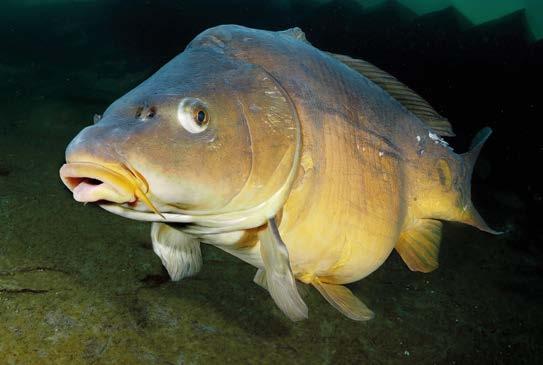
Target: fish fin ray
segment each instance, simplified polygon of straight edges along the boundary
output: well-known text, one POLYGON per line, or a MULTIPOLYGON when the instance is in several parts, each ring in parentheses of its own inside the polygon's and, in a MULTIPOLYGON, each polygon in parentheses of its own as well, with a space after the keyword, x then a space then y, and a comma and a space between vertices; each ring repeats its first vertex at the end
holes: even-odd
POLYGON ((335 58, 349 67, 363 75, 386 91, 390 95, 399 102, 407 109, 414 114, 437 133, 441 136, 453 136, 455 135, 448 119, 440 115, 429 103, 407 86, 398 80, 393 76, 366 61, 352 58, 348 56, 326 52, 329 55, 335 58))
POLYGON ((306 305, 298 292, 296 282, 290 266, 288 251, 286 246, 280 236, 274 218, 268 220, 267 227, 259 233, 260 243, 260 248, 265 268, 266 284, 268 290, 277 305, 287 317, 294 321, 302 320, 308 318, 308 310, 306 305))
POLYGON ((176 281, 195 275, 200 271, 202 264, 202 259, 199 241, 193 237, 173 228, 166 224, 156 222, 152 224, 151 235, 153 250, 159 257, 170 276, 171 280, 176 281))
POLYGON ((419 219, 412 228, 407 229, 400 234, 399 240, 395 248, 409 268, 410 270, 422 272, 426 273, 435 270, 439 266, 438 257, 442 233, 442 224, 440 221, 431 219, 419 219))
POLYGON ((347 317, 354 320, 361 321, 371 320, 374 316, 374 313, 346 287, 342 285, 323 283, 317 278, 313 278, 312 284, 331 305, 347 317))
POLYGON ((254 277, 253 282, 260 286, 261 287, 267 290, 266 273, 264 269, 258 269, 254 277))
MULTIPOLYGON (((266 273, 264 269, 258 269, 252 281, 261 287, 266 290, 268 290, 266 279, 266 273)), ((308 293, 308 286, 303 283, 299 281, 296 281, 296 283, 297 289, 300 294, 301 297, 305 297, 308 293)))
MULTIPOLYGON (((469 172, 466 178, 466 186, 465 191, 469 191, 471 181, 471 177, 478 157, 484 144, 492 133, 492 128, 486 127, 479 131, 473 139, 471 143, 469 151, 461 155, 467 167, 469 172)), ((492 234, 499 235, 504 233, 493 229, 492 230, 478 212, 474 206, 470 198, 470 202, 463 207, 463 212, 458 220, 463 223, 471 225, 481 230, 492 234)))
POLYGON ((469 151, 463 154, 462 155, 467 164, 470 168, 470 174, 473 170, 475 165, 482 148, 485 143, 488 139, 492 133, 492 129, 489 127, 485 127, 480 130, 472 140, 471 142, 469 151))

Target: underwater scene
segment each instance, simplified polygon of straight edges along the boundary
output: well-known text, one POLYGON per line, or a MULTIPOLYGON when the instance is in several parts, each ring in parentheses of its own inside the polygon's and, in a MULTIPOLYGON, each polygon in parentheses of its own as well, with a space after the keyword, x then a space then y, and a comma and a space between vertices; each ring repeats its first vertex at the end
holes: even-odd
POLYGON ((543 207, 543 140, 538 130, 543 117, 543 2, 539 0, 231 0, 1 0, 0 9, 0 364, 543 364, 543 229, 540 221, 543 207))

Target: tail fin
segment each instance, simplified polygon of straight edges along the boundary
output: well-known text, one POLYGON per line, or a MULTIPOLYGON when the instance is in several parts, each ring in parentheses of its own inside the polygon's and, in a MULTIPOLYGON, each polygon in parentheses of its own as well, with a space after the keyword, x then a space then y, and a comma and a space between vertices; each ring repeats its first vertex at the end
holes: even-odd
POLYGON ((479 131, 473 139, 470 146, 470 150, 462 155, 466 164, 466 165, 470 167, 470 177, 478 157, 483 146, 486 141, 492 133, 492 129, 489 127, 485 127, 479 131))
MULTIPOLYGON (((471 143, 469 151, 461 155, 463 158, 466 166, 468 170, 466 176, 468 185, 470 184, 473 171, 476 161, 484 144, 492 132, 492 128, 486 127, 477 133, 471 143)), ((460 221, 463 223, 471 225, 481 230, 489 233, 498 235, 504 233, 491 229, 477 211, 469 198, 468 203, 463 208, 462 217, 460 221)))

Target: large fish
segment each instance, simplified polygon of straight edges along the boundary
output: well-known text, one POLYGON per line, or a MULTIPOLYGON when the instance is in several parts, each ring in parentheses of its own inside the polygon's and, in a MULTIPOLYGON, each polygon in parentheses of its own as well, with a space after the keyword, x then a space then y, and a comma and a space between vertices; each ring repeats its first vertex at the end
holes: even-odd
POLYGON ((277 33, 225 24, 202 32, 181 53, 143 83, 113 103, 95 123, 81 131, 66 149, 66 163, 60 170, 61 178, 78 202, 96 202, 107 211, 133 219, 152 222, 151 236, 154 249, 174 281, 197 273, 202 264, 200 243, 212 244, 258 268, 254 281, 268 290, 280 309, 292 320, 307 318, 307 307, 297 291, 296 280, 313 286, 338 310, 353 320, 371 319, 374 313, 345 286, 374 272, 395 248, 412 271, 428 272, 437 269, 442 220, 463 222, 494 234, 477 213, 470 199, 470 181, 474 162, 490 131, 487 127, 478 134, 469 153, 456 154, 440 136, 454 136, 450 124, 417 94, 393 77, 362 60, 324 52, 312 46, 298 27, 277 33))

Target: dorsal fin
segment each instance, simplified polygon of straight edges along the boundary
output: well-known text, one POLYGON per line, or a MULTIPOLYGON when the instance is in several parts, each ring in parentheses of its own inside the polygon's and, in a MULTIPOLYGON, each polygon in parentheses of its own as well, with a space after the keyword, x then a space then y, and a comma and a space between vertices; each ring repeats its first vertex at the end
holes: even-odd
POLYGON ((290 28, 283 31, 279 31, 278 33, 288 36, 308 44, 311 44, 307 39, 304 32, 298 27, 292 27, 294 28, 290 28))
POLYGON ((448 120, 435 111, 429 103, 407 86, 402 83, 390 74, 363 60, 353 58, 349 56, 325 52, 361 74, 379 86, 387 92, 407 109, 414 114, 441 136, 453 136, 455 135, 448 120))

